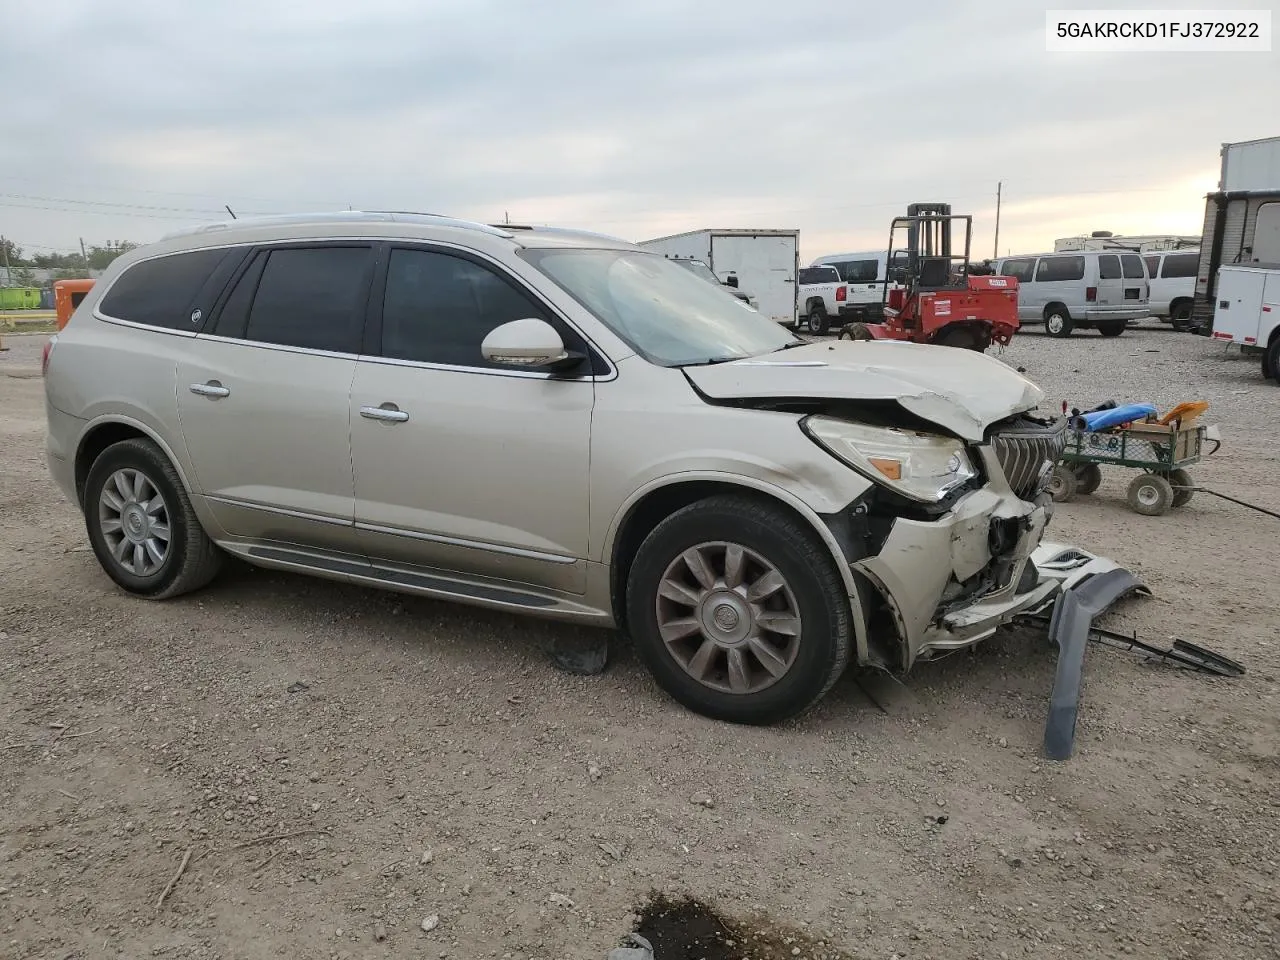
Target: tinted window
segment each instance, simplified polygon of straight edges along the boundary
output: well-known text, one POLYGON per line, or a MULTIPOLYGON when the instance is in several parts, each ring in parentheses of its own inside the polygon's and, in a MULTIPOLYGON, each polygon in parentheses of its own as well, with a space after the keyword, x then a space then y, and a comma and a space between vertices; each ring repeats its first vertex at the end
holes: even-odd
POLYGON ((1036 261, 1033 257, 1024 259, 1016 259, 1005 261, 1000 272, 1001 275, 1012 277, 1023 283, 1031 282, 1036 261))
POLYGON ((879 262, 873 259, 869 260, 850 261, 845 265, 844 280, 850 283, 873 283, 879 279, 879 262))
POLYGON ((216 335, 233 338, 244 338, 249 311, 268 256, 265 250, 256 254, 248 267, 237 282, 231 293, 221 308, 212 332, 216 335))
POLYGON ((835 283, 839 281, 840 275, 834 267, 812 267, 801 269, 799 273, 799 283, 806 284, 835 283))
POLYGON ((209 276, 228 254, 226 249, 213 249, 165 256, 140 262, 126 269, 108 291, 100 306, 101 313, 114 318, 170 329, 195 330, 200 324, 192 322, 193 304, 209 276))
MULTIPOLYGON (((382 319, 382 355, 398 359, 466 366, 493 366, 481 356, 481 343, 490 331, 507 322, 530 317, 549 320, 545 310, 515 286, 486 267, 459 257, 430 251, 398 249, 392 251, 388 267, 382 319)), ((699 288, 713 289, 694 277, 699 288)))
POLYGON ((1062 257, 1048 257, 1040 259, 1036 274, 1036 280, 1043 282, 1082 280, 1084 276, 1084 258, 1080 256, 1066 256, 1062 257))
POLYGON ((1098 256, 1099 274, 1099 279, 1104 280, 1122 279, 1119 257, 1113 254, 1106 254, 1098 256))
POLYGON ((1200 258, 1199 253, 1180 253, 1169 255, 1165 257, 1160 276, 1164 278, 1186 278, 1196 276, 1200 258))
POLYGON ((1147 268, 1148 276, 1152 278, 1157 277, 1159 269, 1159 255, 1151 255, 1143 258, 1147 268))
POLYGON ((1147 276, 1142 258, 1135 254, 1123 254, 1121 258, 1123 270, 1123 276, 1128 279, 1143 279, 1147 276))
POLYGON ((249 313, 245 338, 260 342, 339 352, 358 352, 373 251, 368 247, 319 247, 303 249, 277 249, 269 252, 249 313))

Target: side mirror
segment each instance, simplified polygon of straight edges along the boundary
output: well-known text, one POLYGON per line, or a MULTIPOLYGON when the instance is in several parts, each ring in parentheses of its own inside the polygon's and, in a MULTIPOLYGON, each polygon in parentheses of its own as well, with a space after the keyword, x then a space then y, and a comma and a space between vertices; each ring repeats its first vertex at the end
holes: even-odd
POLYGON ((581 355, 567 350, 558 332, 549 323, 537 318, 525 318, 506 323, 494 329, 482 340, 481 353, 485 360, 501 365, 534 369, 563 369, 575 365, 585 358, 581 355))
POLYGON ((736 289, 739 285, 738 277, 734 274, 730 274, 724 281, 725 285, 736 289))

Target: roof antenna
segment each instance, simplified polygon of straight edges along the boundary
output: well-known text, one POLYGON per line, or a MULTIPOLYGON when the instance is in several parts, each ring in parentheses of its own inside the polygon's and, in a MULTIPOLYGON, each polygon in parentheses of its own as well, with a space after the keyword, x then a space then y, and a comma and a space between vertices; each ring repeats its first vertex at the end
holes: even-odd
POLYGON ((236 216, 228 204, 224 204, 225 208, 233 220, 238 218, 236 216))
POLYGON ((509 212, 504 212, 504 223, 508 225, 510 224, 509 212))

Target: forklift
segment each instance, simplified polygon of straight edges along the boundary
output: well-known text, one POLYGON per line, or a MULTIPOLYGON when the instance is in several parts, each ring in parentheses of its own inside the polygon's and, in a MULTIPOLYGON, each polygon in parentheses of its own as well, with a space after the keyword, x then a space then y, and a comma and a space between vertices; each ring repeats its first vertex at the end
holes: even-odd
POLYGON ((882 289, 883 323, 854 322, 841 329, 840 337, 854 340, 891 339, 958 347, 984 351, 993 343, 1007 345, 1018 328, 1017 279, 991 275, 988 270, 970 264, 972 216, 952 214, 950 203, 915 203, 908 206, 906 215, 892 220, 887 263, 895 264, 895 249, 906 254, 906 265, 887 270, 882 289), (963 230, 963 252, 953 252, 953 234, 963 230))

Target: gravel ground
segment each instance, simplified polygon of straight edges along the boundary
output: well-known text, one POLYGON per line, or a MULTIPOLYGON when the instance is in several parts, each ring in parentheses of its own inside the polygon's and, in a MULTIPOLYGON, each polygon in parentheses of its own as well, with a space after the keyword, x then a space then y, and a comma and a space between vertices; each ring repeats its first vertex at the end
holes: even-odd
MULTIPOLYGON (((734 728, 690 715, 663 697, 625 648, 603 676, 582 679, 555 671, 544 648, 570 628, 236 566, 201 593, 158 605, 124 597, 97 568, 76 512, 50 486, 44 464, 38 337, 5 336, 0 361, 0 747, 0 955, 16 958, 179 957, 604 957, 650 891, 698 897, 751 927, 792 929, 854 957, 996 959, 1023 957, 1273 958, 1280 955, 1277 635, 1274 629, 1277 522, 1207 495, 1162 518, 1140 518, 1122 503, 1128 471, 1109 472, 1097 494, 1060 506, 1050 533, 1125 563, 1147 579, 1157 596, 1125 602, 1104 621, 1158 642, 1178 634, 1247 663, 1247 677, 1211 680, 1094 647, 1089 654, 1076 757, 1061 765, 1038 757, 1054 663, 1042 637, 1015 631, 916 671, 888 713, 875 708, 848 676, 816 711, 777 729, 734 728)), ((1280 391, 1260 378, 1257 365, 1201 338, 1145 327, 1108 340, 1088 332, 1062 341, 1027 331, 1001 357, 1044 386, 1051 404, 1208 399, 1225 444, 1196 474, 1207 486, 1279 509, 1276 415, 1280 391)))

